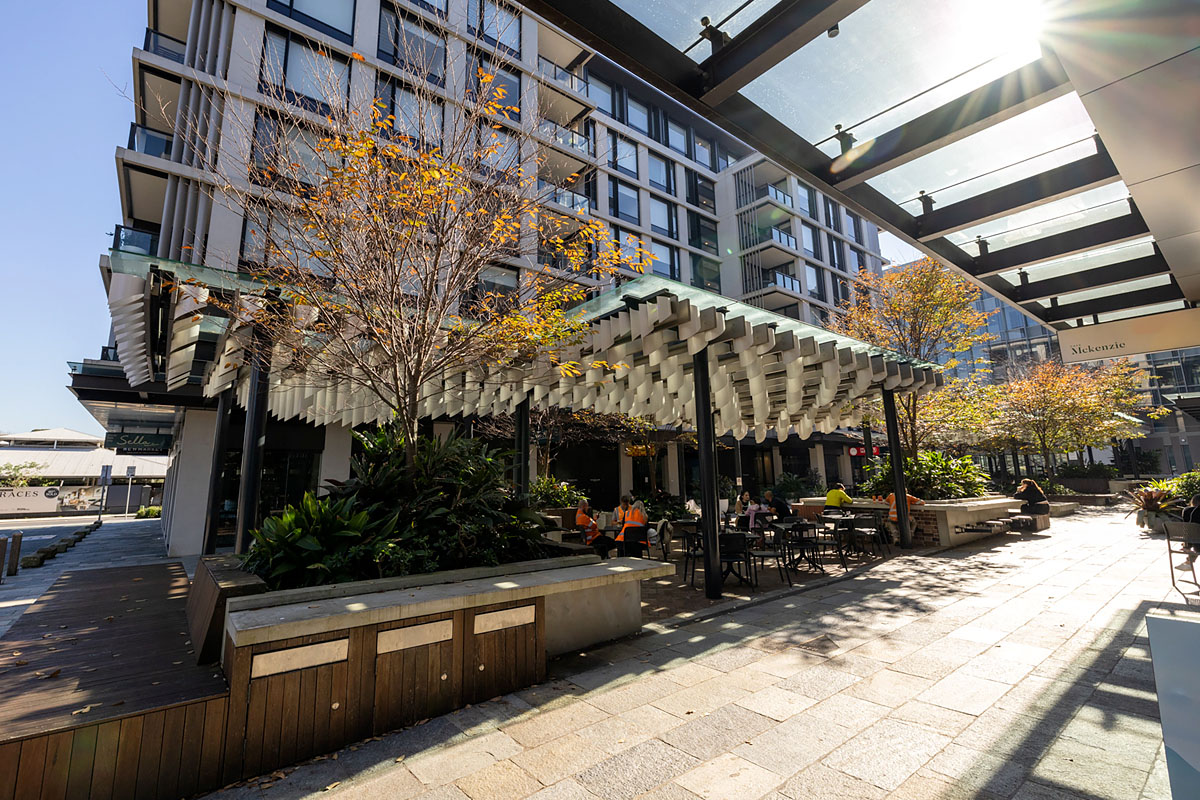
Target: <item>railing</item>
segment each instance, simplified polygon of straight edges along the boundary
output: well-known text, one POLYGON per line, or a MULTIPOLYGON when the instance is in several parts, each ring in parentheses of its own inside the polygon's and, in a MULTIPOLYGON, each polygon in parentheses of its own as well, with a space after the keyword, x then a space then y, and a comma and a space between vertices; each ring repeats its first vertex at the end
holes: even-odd
POLYGON ((118 350, 116 346, 106 346, 101 346, 101 352, 100 361, 119 362, 118 350))
POLYGON ((538 129, 541 134, 564 146, 590 156, 594 154, 592 140, 586 135, 564 127, 550 120, 542 119, 539 123, 538 129))
POLYGON ((540 74, 551 79, 564 84, 574 92, 584 95, 588 93, 588 84, 587 80, 573 73, 544 57, 539 56, 538 68, 540 74))
POLYGON ((147 27, 143 49, 147 51, 182 64, 185 62, 186 48, 186 43, 147 27))
POLYGON ((128 142, 128 149, 151 156, 168 158, 171 152, 173 140, 173 134, 156 130, 133 122, 130 127, 128 142))
POLYGON ((793 235, 777 228, 760 229, 759 234, 759 243, 773 241, 793 249, 797 249, 797 240, 793 235))
POLYGON ((788 207, 793 207, 794 203, 793 199, 790 195, 773 185, 768 185, 760 187, 756 190, 756 198, 769 197, 788 207))
POLYGON ((590 212, 590 201, 586 196, 540 179, 538 185, 539 192, 545 192, 544 199, 565 207, 577 213, 584 214, 590 212))
POLYGON ((114 229, 112 250, 148 255, 156 255, 158 247, 158 234, 144 231, 140 231, 121 225, 116 225, 114 229))
POLYGON ((802 288, 800 280, 794 276, 780 271, 772 271, 769 275, 769 282, 778 287, 788 290, 797 294, 802 294, 802 288))

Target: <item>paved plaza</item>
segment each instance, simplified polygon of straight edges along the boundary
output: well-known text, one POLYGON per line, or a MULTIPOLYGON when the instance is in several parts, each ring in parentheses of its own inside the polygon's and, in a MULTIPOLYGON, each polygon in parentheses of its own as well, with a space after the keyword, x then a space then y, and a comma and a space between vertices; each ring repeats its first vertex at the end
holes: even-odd
POLYGON ((1118 512, 1092 510, 1055 522, 1047 535, 1002 536, 934 555, 902 556, 846 580, 680 627, 647 632, 636 639, 552 664, 554 680, 215 794, 219 798, 291 798, 309 796, 445 800, 533 797, 542 800, 599 798, 852 800, 965 798, 1038 800, 1170 798, 1143 616, 1170 597, 1164 542, 1141 533, 1118 512))

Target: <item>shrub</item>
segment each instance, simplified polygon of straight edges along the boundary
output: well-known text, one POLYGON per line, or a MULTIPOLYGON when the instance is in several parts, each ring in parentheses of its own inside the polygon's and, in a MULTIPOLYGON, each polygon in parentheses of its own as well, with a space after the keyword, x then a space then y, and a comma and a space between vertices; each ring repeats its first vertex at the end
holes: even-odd
POLYGON ((1099 463, 1091 464, 1082 464, 1075 461, 1058 467, 1056 471, 1058 477, 1065 478, 1095 478, 1112 479, 1118 476, 1118 470, 1112 465, 1099 463))
MULTIPOLYGON (((938 452, 920 452, 916 459, 905 459, 905 477, 908 493, 929 501, 968 497, 979 497, 986 494, 988 477, 985 471, 968 457, 957 458, 938 452)), ((886 496, 893 491, 893 485, 890 462, 877 456, 866 465, 866 481, 858 487, 859 493, 874 496, 886 496)))
POLYGON ((161 506, 154 505, 152 506, 144 506, 139 508, 134 517, 138 519, 153 518, 161 518, 161 506))
POLYGON ((809 469, 804 476, 785 472, 779 475, 773 488, 775 495, 789 501, 804 497, 823 495, 821 475, 815 470, 809 469))
POLYGON ((1200 470, 1195 470, 1183 474, 1172 480, 1174 493, 1186 503, 1190 502, 1190 498, 1200 493, 1200 470))
POLYGON ((536 509, 563 508, 575 507, 584 497, 583 493, 570 484, 559 482, 552 476, 540 476, 531 482, 529 493, 529 501, 531 506, 536 509))
POLYGON ((647 512, 647 517, 651 524, 655 524, 660 520, 665 519, 669 520, 688 519, 693 516, 688 512, 684 499, 660 489, 649 498, 642 500, 647 512))

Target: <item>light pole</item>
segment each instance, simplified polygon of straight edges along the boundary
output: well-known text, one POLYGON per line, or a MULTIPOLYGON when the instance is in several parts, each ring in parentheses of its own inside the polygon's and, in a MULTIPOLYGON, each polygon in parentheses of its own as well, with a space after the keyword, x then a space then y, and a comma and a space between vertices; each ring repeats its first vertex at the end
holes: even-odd
POLYGON ((131 465, 127 467, 126 473, 127 479, 127 491, 125 501, 125 507, 124 516, 128 517, 129 511, 131 490, 132 484, 132 480, 136 472, 136 467, 131 465))

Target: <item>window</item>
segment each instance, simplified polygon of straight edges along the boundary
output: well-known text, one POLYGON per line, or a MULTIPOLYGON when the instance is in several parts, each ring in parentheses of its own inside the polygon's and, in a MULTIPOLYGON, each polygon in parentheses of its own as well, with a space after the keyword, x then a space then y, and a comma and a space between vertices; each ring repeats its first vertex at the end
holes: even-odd
POLYGON ((505 118, 520 121, 521 87, 521 75, 481 57, 479 60, 474 82, 477 90, 480 84, 481 76, 491 76, 491 80, 486 89, 490 92, 489 100, 499 107, 498 113, 505 118))
POLYGON ((294 35, 269 27, 265 37, 260 89, 267 94, 282 94, 287 101, 323 115, 331 113, 332 108, 345 106, 347 100, 349 83, 349 63, 311 46, 294 35))
POLYGON ((318 274, 325 272, 324 266, 312 253, 320 246, 306 235, 299 221, 283 209, 260 205, 247 207, 243 224, 240 263, 244 267, 261 268, 305 269, 318 274))
POLYGON ((649 133, 650 129, 649 112, 647 105, 636 99, 629 97, 626 104, 626 121, 628 125, 644 133, 649 133))
POLYGON ((728 168, 732 160, 731 156, 722 145, 717 150, 716 171, 722 171, 728 168))
POLYGON ((686 127, 672 120, 668 120, 667 133, 668 131, 667 142, 668 146, 677 151, 686 155, 688 152, 688 131, 686 127))
POLYGON ((400 15, 386 4, 381 7, 378 53, 380 59, 410 71, 439 85, 444 85, 446 64, 446 42, 444 37, 429 30, 410 18, 400 15))
POLYGON ((692 286, 718 293, 721 293, 720 262, 694 254, 692 254, 692 286))
POLYGON ((515 298, 519 289, 519 275, 516 269, 500 266, 486 266, 480 270, 476 287, 471 291, 464 293, 460 312, 463 317, 477 318, 484 313, 488 304, 495 311, 503 312, 511 305, 509 298, 515 298))
POLYGON ((472 32, 488 43, 499 47, 520 58, 521 50, 521 18, 519 13, 510 7, 495 0, 468 0, 469 25, 472 32))
POLYGON ((652 187, 674 196, 675 192, 675 167, 674 163, 652 152, 648 154, 649 182, 652 187))
POLYGON ((834 296, 835 304, 840 305, 844 303, 848 304, 851 299, 851 295, 850 284, 847 278, 835 277, 833 281, 834 287, 834 296))
POLYGON ((841 215, 839 207, 830 198, 824 198, 825 224, 834 230, 839 232, 842 230, 841 215))
POLYGON ((711 169, 714 167, 713 156, 714 147, 712 141, 697 135, 694 137, 694 152, 693 157, 695 161, 711 169))
POLYGON ((679 280, 679 252, 677 247, 652 240, 649 249, 654 257, 652 267, 655 274, 675 280, 679 280))
POLYGON ((673 238, 678 238, 678 216, 675 204, 660 199, 652 195, 649 201, 650 227, 656 233, 673 238))
MULTIPOLYGON (((520 140, 505 128, 495 128, 489 125, 481 125, 479 132, 480 161, 482 166, 501 173, 507 173, 519 169, 521 159, 520 148, 520 140)), ((512 174, 514 179, 519 176, 512 174)))
POLYGON ((817 229, 807 224, 801 224, 803 249, 805 255, 811 258, 820 258, 821 253, 819 239, 819 235, 817 229))
POLYGON ((619 250, 623 260, 621 266, 628 269, 633 269, 641 265, 644 269, 643 258, 638 251, 643 245, 642 241, 638 235, 613 225, 612 230, 612 240, 615 247, 619 250))
POLYGON ((856 271, 859 270, 868 269, 868 262, 865 252, 857 248, 849 247, 852 257, 852 266, 856 271))
POLYGON ((609 182, 610 190, 610 214, 614 216, 636 224, 640 224, 640 213, 638 192, 637 188, 629 184, 610 178, 609 182))
POLYGON ((638 176, 637 151, 637 143, 610 131, 610 145, 609 160, 610 166, 619 171, 636 178, 638 176))
POLYGON ((495 266, 487 266, 480 271, 479 280, 480 289, 485 292, 500 295, 516 295, 518 288, 519 278, 517 270, 512 268, 495 266))
POLYGON ((796 206, 804 215, 810 218, 816 219, 815 206, 816 208, 816 200, 815 191, 810 187, 800 182, 798 189, 796 206))
POLYGON ((589 75, 588 84, 588 96, 592 101, 596 103, 598 110, 602 111, 610 116, 614 116, 614 108, 613 89, 611 85, 595 77, 589 75))
POLYGON ((689 210, 688 215, 689 237, 689 245, 704 250, 714 255, 718 254, 717 226, 714 221, 695 212, 689 210))
POLYGON ((844 271, 846 270, 842 240, 836 238, 831 234, 827 234, 828 250, 827 260, 829 264, 839 270, 844 271))
POLYGON ((348 44, 353 42, 353 26, 355 11, 355 0, 268 0, 267 7, 279 13, 286 15, 307 26, 348 44))
POLYGON ((859 243, 863 243, 864 238, 863 221, 858 215, 850 211, 846 211, 846 216, 848 223, 848 229, 853 240, 859 243))
POLYGON ((265 115, 260 112, 256 119, 252 149, 252 158, 254 169, 254 179, 259 182, 265 182, 279 178, 306 186, 316 186, 328 173, 328 168, 323 154, 318 151, 318 143, 322 135, 289 121, 265 115))
POLYGON ((712 181, 699 175, 695 171, 687 169, 687 199, 689 203, 706 209, 712 212, 716 213, 715 192, 715 186, 712 181))
POLYGON ((428 147, 441 146, 443 131, 443 104, 424 93, 419 95, 403 85, 391 80, 380 80, 377 93, 384 105, 385 115, 393 115, 392 124, 394 135, 407 138, 415 144, 428 147))
POLYGON ((825 283, 825 270, 810 264, 805 264, 805 282, 808 288, 808 292, 809 296, 823 302, 827 300, 827 291, 825 283))

